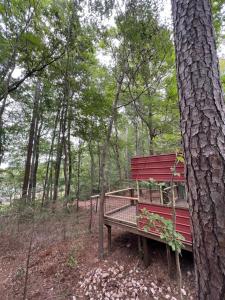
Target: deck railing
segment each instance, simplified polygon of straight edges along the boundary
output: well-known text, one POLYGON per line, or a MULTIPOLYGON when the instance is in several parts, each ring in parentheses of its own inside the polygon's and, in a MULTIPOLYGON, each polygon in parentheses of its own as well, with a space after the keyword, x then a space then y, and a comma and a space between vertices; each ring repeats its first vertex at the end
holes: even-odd
POLYGON ((104 206, 104 214, 107 215, 114 213, 120 210, 135 204, 139 198, 133 197, 134 191, 132 188, 126 188, 128 189, 119 190, 111 192, 106 193, 105 197, 104 206))
POLYGON ((104 214, 107 215, 114 213, 127 207, 132 206, 137 204, 138 198, 125 196, 113 195, 106 195, 104 205, 104 214))

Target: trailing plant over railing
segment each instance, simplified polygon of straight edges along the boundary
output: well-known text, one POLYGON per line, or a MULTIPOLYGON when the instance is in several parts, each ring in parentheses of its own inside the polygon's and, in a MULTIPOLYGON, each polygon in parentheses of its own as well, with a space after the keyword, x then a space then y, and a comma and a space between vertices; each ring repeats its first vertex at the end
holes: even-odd
POLYGON ((166 219, 163 217, 157 214, 149 212, 146 208, 145 208, 141 210, 141 214, 138 217, 139 220, 143 219, 144 217, 147 222, 144 226, 143 229, 145 232, 149 232, 149 230, 154 229, 156 233, 160 236, 161 240, 165 242, 170 246, 173 251, 177 251, 179 254, 184 246, 183 242, 185 239, 181 234, 174 230, 174 226, 171 220, 166 219))

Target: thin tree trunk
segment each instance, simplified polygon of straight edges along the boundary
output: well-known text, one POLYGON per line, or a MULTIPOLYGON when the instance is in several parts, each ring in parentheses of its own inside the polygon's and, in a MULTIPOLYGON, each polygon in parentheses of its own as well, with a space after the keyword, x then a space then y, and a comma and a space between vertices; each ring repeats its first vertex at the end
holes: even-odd
POLYGON ((118 130, 116 120, 115 123, 115 135, 116 139, 115 144, 115 151, 117 166, 118 172, 120 183, 122 182, 122 170, 120 160, 119 146, 118 143, 118 130))
POLYGON ((94 172, 95 168, 94 161, 94 156, 92 147, 93 147, 92 143, 90 142, 88 146, 89 150, 90 158, 90 168, 91 178, 90 195, 90 211, 89 228, 89 232, 93 231, 92 230, 92 226, 93 212, 93 203, 92 198, 94 186, 94 178, 95 174, 94 172))
POLYGON ((126 145, 125 160, 125 167, 126 179, 129 179, 130 177, 130 157, 128 144, 129 140, 128 135, 129 137, 129 131, 127 127, 126 129, 126 145))
POLYGON ((42 127, 42 123, 41 123, 38 130, 37 141, 36 148, 35 163, 34 168, 33 181, 32 198, 32 203, 34 203, 36 195, 37 176, 37 172, 39 163, 39 148, 41 133, 42 127))
POLYGON ((77 190, 76 194, 77 204, 77 211, 79 210, 79 206, 80 194, 80 177, 81 161, 81 153, 82 151, 81 146, 81 142, 79 139, 78 152, 77 168, 77 190))
POLYGON ((30 203, 33 198, 32 195, 33 195, 34 197, 35 193, 33 193, 34 185, 36 185, 36 176, 35 172, 37 171, 36 166, 38 165, 38 161, 37 163, 36 160, 39 156, 39 147, 40 131, 42 126, 42 122, 39 127, 40 115, 39 110, 40 104, 39 102, 39 104, 38 111, 37 111, 35 123, 35 127, 33 141, 32 157, 30 170, 29 185, 27 199, 30 203))
POLYGON ((57 143, 57 148, 55 165, 54 172, 54 181, 53 190, 52 207, 53 212, 55 209, 56 203, 58 196, 58 188, 59 182, 60 170, 62 155, 63 148, 62 139, 62 130, 64 119, 65 105, 63 102, 63 106, 61 110, 60 119, 59 129, 57 143))
POLYGON ((71 141, 70 139, 71 135, 70 131, 71 127, 71 113, 70 111, 68 118, 68 132, 67 139, 68 155, 68 176, 67 191, 67 195, 70 199, 71 186, 72 176, 72 160, 71 145, 71 141))
POLYGON ((188 197, 192 225, 193 247, 196 274, 197 300, 223 300, 225 293, 225 182, 225 108, 219 73, 218 62, 212 19, 210 0, 172 0, 172 6, 174 25, 174 34, 176 54, 177 75, 181 117, 181 128, 186 166, 186 174, 188 197))
POLYGON ((100 172, 101 166, 101 151, 99 142, 98 141, 97 147, 98 153, 97 151, 98 155, 98 192, 100 192, 101 178, 100 172))
POLYGON ((52 163, 52 158, 54 146, 55 139, 56 135, 56 131, 59 119, 60 111, 60 107, 59 107, 56 115, 54 127, 53 131, 51 144, 49 152, 48 160, 47 162, 45 178, 43 190, 42 201, 42 206, 44 206, 45 200, 49 198, 49 183, 50 179, 49 172, 50 163, 52 163), (47 191, 47 195, 46 193, 47 191))
POLYGON ((117 86, 117 90, 112 108, 112 114, 109 122, 107 134, 102 150, 101 161, 100 173, 101 189, 100 197, 99 210, 99 258, 103 260, 104 254, 104 227, 103 229, 104 223, 104 210, 105 188, 105 167, 107 159, 109 144, 110 141, 113 124, 116 116, 117 108, 117 103, 118 103, 122 85, 123 81, 123 76, 121 76, 118 81, 117 86))
POLYGON ((35 90, 34 100, 33 113, 33 114, 30 127, 28 145, 27 150, 27 154, 25 166, 24 178, 23 182, 22 191, 22 197, 25 203, 27 202, 28 189, 30 176, 31 166, 31 162, 33 149, 33 145, 35 133, 36 120, 37 118, 39 102, 40 94, 40 84, 41 83, 37 82, 35 90))

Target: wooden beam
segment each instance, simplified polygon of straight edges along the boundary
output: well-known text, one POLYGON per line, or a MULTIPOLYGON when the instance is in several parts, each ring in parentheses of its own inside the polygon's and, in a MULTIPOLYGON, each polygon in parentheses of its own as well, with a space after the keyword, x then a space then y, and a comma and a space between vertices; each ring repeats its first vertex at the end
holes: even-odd
POLYGON ((121 192, 132 190, 132 188, 127 188, 125 189, 118 190, 114 191, 108 192, 104 195, 110 195, 121 192))
MULTIPOLYGON (((165 244, 165 241, 164 241, 158 236, 152 233, 149 233, 144 231, 137 228, 137 224, 135 223, 118 220, 117 219, 106 216, 104 218, 104 223, 105 225, 116 226, 134 234, 139 235, 145 237, 149 238, 147 239, 152 239, 165 244)), ((192 245, 190 244, 185 244, 184 242, 184 250, 191 252, 193 251, 192 249, 192 245)))
POLYGON ((150 251, 149 241, 146 237, 142 237, 143 245, 143 256, 144 266, 147 268, 150 264, 151 260, 150 251))
POLYGON ((106 193, 106 197, 108 198, 112 197, 113 198, 120 198, 128 200, 134 200, 138 201, 138 198, 136 197, 123 196, 117 195, 107 195, 106 193))

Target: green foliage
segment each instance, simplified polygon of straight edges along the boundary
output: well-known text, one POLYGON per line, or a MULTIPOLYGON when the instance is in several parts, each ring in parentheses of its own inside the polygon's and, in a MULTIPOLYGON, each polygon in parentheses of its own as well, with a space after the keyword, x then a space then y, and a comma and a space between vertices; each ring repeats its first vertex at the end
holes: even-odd
POLYGON ((67 260, 66 265, 71 268, 75 268, 76 267, 78 263, 76 259, 73 254, 70 254, 67 260))
POLYGON ((178 251, 176 252, 181 253, 182 248, 184 248, 183 242, 185 239, 181 234, 175 231, 174 226, 171 220, 168 220, 157 214, 152 213, 150 212, 146 209, 142 209, 140 214, 138 218, 140 220, 144 219, 148 221, 147 222, 144 227, 144 231, 148 232, 149 230, 154 229, 154 231, 158 234, 159 234, 160 238, 170 246, 173 251, 178 251))
MULTIPOLYGON (((38 165, 36 174, 37 188, 36 203, 40 204, 48 163, 50 167, 48 184, 53 189, 55 177, 55 169, 57 153, 62 139, 66 139, 66 146, 70 145, 71 185, 70 196, 66 197, 68 201, 74 201, 79 189, 80 199, 87 199, 91 193, 99 193, 99 169, 101 162, 101 153, 112 111, 112 104, 116 94, 119 79, 123 78, 116 116, 116 121, 112 130, 112 136, 109 147, 109 158, 106 164, 107 190, 129 185, 130 160, 131 156, 175 152, 180 145, 179 113, 174 51, 171 39, 171 30, 159 21, 157 2, 149 0, 127 1, 122 10, 111 10, 114 6, 114 1, 90 1, 90 10, 94 18, 111 11, 115 21, 113 25, 105 25, 106 19, 94 21, 84 5, 76 1, 28 0, 22 1, 16 0, 0 2, 0 79, 0 96, 7 92, 8 88, 22 82, 7 96, 2 119, 0 115, 0 158, 4 151, 3 168, 0 173, 0 182, 1 196, 8 201, 17 202, 21 197, 30 128, 34 107, 35 86, 38 80, 41 87, 39 110, 39 118, 40 132, 38 165), (60 120, 66 118, 64 138, 60 128, 60 120), (94 176, 91 176, 91 163, 94 170, 94 176), (80 172, 78 177, 79 162, 78 158, 80 154, 80 172), (58 112, 58 122, 55 127, 58 112)), ((62 150, 58 186, 60 202, 65 199, 65 150, 62 150)), ((222 20, 222 1, 213 2, 214 17, 219 33, 222 20)), ((224 64, 222 59, 220 62, 223 87, 225 85, 224 64)), ((152 188, 159 187, 153 182, 142 182, 143 187, 152 188)))

